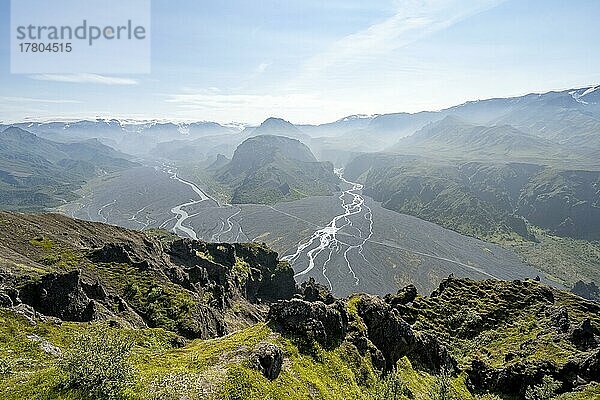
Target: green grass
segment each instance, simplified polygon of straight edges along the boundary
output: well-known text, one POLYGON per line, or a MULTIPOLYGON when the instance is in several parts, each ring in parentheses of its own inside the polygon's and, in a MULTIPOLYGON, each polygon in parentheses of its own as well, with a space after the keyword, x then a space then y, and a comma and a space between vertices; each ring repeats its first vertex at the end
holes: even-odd
POLYGON ((551 235, 538 227, 530 227, 539 242, 502 243, 518 253, 525 262, 546 273, 556 281, 571 288, 579 279, 586 282, 593 281, 600 284, 600 242, 573 239, 551 235))
MULTIPOLYGON (((345 343, 334 349, 324 349, 317 344, 301 345, 294 339, 280 336, 267 325, 260 323, 221 338, 208 340, 195 340, 180 348, 175 347, 175 334, 162 329, 128 329, 106 328, 110 334, 121 336, 134 344, 130 357, 134 373, 133 385, 123 394, 127 400, 179 400, 183 394, 190 400, 245 399, 251 400, 368 399, 380 399, 373 396, 382 379, 371 363, 369 357, 362 357, 351 344, 345 343), (280 375, 270 382, 249 365, 249 356, 257 345, 264 342, 276 344, 284 352, 284 364, 280 375)), ((43 352, 39 343, 26 337, 35 334, 66 352, 82 336, 97 331, 98 325, 93 323, 62 323, 42 322, 32 325, 28 320, 5 309, 0 309, 0 398, 8 400, 27 399, 86 400, 85 394, 63 388, 66 376, 59 367, 60 358, 43 352)), ((536 342, 524 359, 549 359, 561 364, 572 350, 561 343, 553 344, 550 336, 544 334, 546 327, 534 317, 522 318, 493 330, 495 334, 481 335, 462 350, 462 362, 468 358, 467 351, 482 356, 493 366, 501 366, 505 351, 519 351, 521 343, 536 338, 536 342)), ((443 378, 414 369, 407 358, 401 358, 397 365, 397 374, 402 386, 409 390, 414 400, 431 400, 441 386, 443 378)), ((465 373, 447 377, 452 398, 470 400, 495 399, 491 396, 474 396, 467 390, 465 373)), ((562 400, 576 400, 594 398, 600 393, 600 386, 593 385, 580 392, 558 398, 562 400)), ((571 296, 556 299, 558 305, 567 304, 571 296)), ((350 300, 349 313, 357 306, 350 300)))
POLYGON ((352 322, 355 326, 360 332, 366 332, 367 328, 364 322, 360 317, 358 313, 357 306, 361 299, 360 295, 354 295, 349 298, 346 306, 348 313, 351 317, 353 321, 352 322))
MULTIPOLYGON (((276 334, 266 325, 259 324, 219 339, 194 341, 179 350, 171 346, 174 335, 160 329, 130 330, 110 330, 115 335, 122 335, 135 341, 135 346, 131 358, 135 371, 135 386, 128 391, 127 398, 142 400, 151 395, 149 389, 169 379, 183 386, 190 381, 206 385, 204 393, 214 393, 218 399, 309 399, 313 398, 332 399, 360 399, 375 381, 376 375, 368 362, 360 357, 352 348, 345 345, 329 352, 317 347, 311 355, 302 353, 292 341, 276 334), (283 349, 287 361, 281 374, 276 380, 270 381, 248 366, 248 356, 255 346, 264 341, 275 343, 283 349)), ((95 329, 94 324, 64 323, 60 326, 42 322, 33 327, 25 319, 5 310, 0 310, 0 348, 13 366, 11 372, 0 379, 0 398, 8 400, 19 399, 84 399, 80 393, 60 389, 65 377, 57 367, 59 358, 44 353, 37 342, 28 339, 27 335, 36 334, 65 350, 81 335, 95 329)))
POLYGON ((532 282, 517 284, 499 281, 470 281, 454 280, 438 297, 424 297, 418 296, 413 305, 401 313, 407 316, 417 314, 415 329, 429 331, 444 340, 462 367, 467 367, 473 358, 479 358, 490 366, 499 367, 507 365, 506 356, 511 352, 513 359, 509 362, 546 360, 557 366, 561 365, 578 352, 565 336, 556 336, 556 329, 551 322, 550 311, 561 306, 567 307, 571 323, 575 325, 585 318, 591 318, 593 323, 600 326, 600 317, 581 306, 577 297, 564 292, 553 291, 554 303, 551 309, 548 304, 540 312, 540 307, 544 300, 540 300, 537 290, 539 284, 532 282), (470 320, 469 315, 478 316, 473 328, 463 329, 463 325, 470 320))
POLYGON ((232 270, 235 276, 239 278, 241 282, 245 282, 248 278, 250 276, 251 268, 250 264, 247 262, 241 257, 236 257, 236 260, 232 270))
POLYGON ((29 243, 33 246, 37 246, 42 248, 46 250, 50 250, 54 247, 54 243, 50 240, 46 238, 34 238, 29 241, 29 243))

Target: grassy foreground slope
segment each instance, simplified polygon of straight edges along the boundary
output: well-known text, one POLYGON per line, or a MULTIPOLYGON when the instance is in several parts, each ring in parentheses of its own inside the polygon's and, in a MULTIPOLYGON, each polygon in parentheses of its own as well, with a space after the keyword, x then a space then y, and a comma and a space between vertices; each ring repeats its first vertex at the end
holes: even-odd
POLYGON ((420 296, 412 285, 384 298, 358 293, 344 299, 335 299, 327 289, 311 281, 295 286, 289 265, 277 261, 277 254, 258 244, 213 244, 179 239, 163 231, 145 233, 58 216, 1 213, 0 227, 0 399, 91 399, 174 400, 189 399, 540 399, 543 392, 562 399, 587 399, 599 396, 600 356, 600 309, 599 305, 533 281, 474 281, 448 277, 431 296, 420 296))
MULTIPOLYGON (((64 358, 69 356, 77 342, 91 335, 103 334, 102 338, 116 337, 133 345, 126 359, 132 370, 129 380, 114 398, 131 399, 335 399, 511 399, 524 397, 489 394, 469 391, 469 364, 475 359, 482 359, 492 367, 501 368, 525 362, 533 370, 542 359, 553 365, 561 365, 578 352, 567 340, 553 340, 554 331, 548 318, 537 318, 527 309, 493 327, 488 326, 479 333, 468 326, 476 317, 492 310, 494 302, 511 290, 511 283, 502 284, 491 281, 483 284, 459 281, 448 285, 437 298, 417 297, 410 311, 419 310, 416 325, 427 331, 441 333, 451 344, 451 352, 458 358, 460 371, 446 375, 414 367, 406 355, 398 360, 393 384, 374 367, 368 356, 361 356, 354 345, 347 342, 333 348, 325 348, 316 343, 307 343, 292 335, 277 333, 272 325, 260 323, 218 339, 190 341, 183 346, 174 333, 161 329, 142 329, 110 328, 98 323, 59 322, 53 319, 33 320, 7 309, 0 309, 0 397, 4 399, 87 399, 90 393, 68 387, 69 374, 62 366, 64 358), (284 358, 281 374, 271 381, 250 365, 253 350, 264 343, 272 343, 282 349, 284 358), (462 306, 456 300, 470 285, 475 287, 462 306), (477 289, 489 292, 489 299, 476 300, 477 289), (513 354, 515 358, 507 362, 505 354, 513 354), (396 397, 392 397, 390 386, 395 388, 396 397)), ((563 399, 593 399, 600 395, 600 384, 590 384, 556 398, 563 399)), ((556 306, 570 307, 574 319, 586 317, 590 311, 581 310, 580 300, 568 294, 561 294, 556 306)), ((359 296, 347 302, 350 312, 360 301, 359 296)), ((83 355, 85 360, 96 361, 94 349, 83 355)), ((597 312, 593 322, 598 323, 597 312)), ((358 317, 353 323, 362 323, 358 317)))

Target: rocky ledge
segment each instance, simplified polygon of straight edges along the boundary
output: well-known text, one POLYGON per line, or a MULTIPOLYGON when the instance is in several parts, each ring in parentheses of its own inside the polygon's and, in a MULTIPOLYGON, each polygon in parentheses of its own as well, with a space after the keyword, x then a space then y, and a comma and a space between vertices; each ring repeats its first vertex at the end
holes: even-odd
POLYGON ((297 292, 293 272, 288 263, 278 261, 278 254, 263 245, 252 243, 246 244, 208 243, 179 238, 164 232, 138 232, 101 224, 75 220, 56 214, 28 214, 0 213, 0 306, 25 308, 26 312, 67 321, 84 322, 105 320, 112 324, 135 328, 160 327, 174 331, 187 338, 214 338, 263 320, 268 310, 268 303, 282 299, 289 299, 297 292))
MULTIPOLYGON (((374 366, 383 371, 392 371, 401 358, 406 357, 414 368, 437 374, 443 371, 453 374, 466 373, 468 386, 473 393, 492 393, 523 398, 528 387, 541 384, 546 375, 558 382, 558 393, 569 392, 600 378, 600 351, 598 325, 600 310, 597 305, 533 282, 472 281, 465 279, 448 278, 442 282, 437 290, 429 297, 419 296, 411 285, 383 298, 366 294, 357 294, 345 299, 334 299, 325 287, 311 280, 303 284, 294 299, 277 301, 270 307, 269 318, 274 328, 283 334, 307 343, 315 342, 326 348, 350 344, 362 355, 369 355, 374 366), (518 345, 523 350, 518 354, 507 352, 500 368, 490 366, 479 353, 484 349, 473 348, 475 354, 460 357, 460 361, 454 355, 467 336, 470 340, 475 335, 495 331, 520 314, 529 312, 533 308, 555 343, 573 348, 566 360, 542 359, 526 347, 536 348, 535 340, 530 339, 518 345), (463 303, 468 305, 474 296, 479 300, 475 307, 462 309, 463 313, 471 313, 478 307, 478 315, 473 317, 468 328, 452 326, 454 316, 452 308, 463 303), (573 323, 565 306, 559 306, 566 299, 574 303, 574 310, 593 317, 573 323), (437 326, 436 320, 444 319, 445 327, 437 326), (488 302, 494 302, 495 306, 488 308, 488 302)), ((537 337, 544 341, 545 332, 538 332, 537 337)))

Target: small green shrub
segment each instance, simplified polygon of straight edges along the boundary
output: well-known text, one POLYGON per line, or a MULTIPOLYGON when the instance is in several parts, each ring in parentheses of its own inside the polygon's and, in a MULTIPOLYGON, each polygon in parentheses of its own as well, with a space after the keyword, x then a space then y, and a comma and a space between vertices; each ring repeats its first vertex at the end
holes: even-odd
POLYGON ((480 329, 482 321, 482 317, 476 312, 468 308, 464 308, 446 318, 448 326, 455 330, 459 337, 468 338, 476 335, 480 329))
POLYGON ((123 398, 123 391, 133 383, 133 367, 129 360, 129 356, 133 343, 125 339, 117 332, 104 327, 102 327, 90 333, 86 333, 76 337, 71 347, 65 351, 59 365, 65 375, 64 386, 68 389, 78 390, 90 399, 99 400, 114 400, 123 398))
POLYGON ((553 399, 556 395, 556 390, 560 388, 561 384, 555 380, 551 376, 545 375, 541 384, 528 387, 525 396, 526 400, 548 400, 553 399))
POLYGON ((373 389, 369 400, 399 400, 408 398, 412 398, 412 394, 398 372, 394 371, 383 376, 381 380, 377 382, 373 389))
POLYGON ((12 372, 12 366, 10 360, 4 357, 0 357, 0 377, 3 376, 10 375, 12 372))
POLYGON ((444 368, 440 373, 441 374, 437 377, 435 386, 430 392, 430 396, 432 400, 453 400, 454 398, 451 393, 452 389, 452 378, 450 372, 444 368))
POLYGON ((42 248, 46 250, 50 250, 54 247, 54 243, 49 239, 42 237, 37 237, 35 238, 30 240, 29 243, 33 246, 41 247, 42 248))

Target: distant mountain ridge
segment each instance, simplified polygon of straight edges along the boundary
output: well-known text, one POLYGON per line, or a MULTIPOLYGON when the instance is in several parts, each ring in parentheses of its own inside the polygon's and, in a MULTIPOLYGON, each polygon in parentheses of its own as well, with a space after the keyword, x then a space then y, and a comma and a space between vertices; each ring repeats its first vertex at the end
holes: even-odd
POLYGON ((44 139, 18 127, 9 127, 0 132, 0 203, 4 209, 42 210, 59 204, 76 197, 73 191, 77 189, 87 180, 96 176, 133 167, 137 164, 129 160, 130 156, 121 153, 101 143, 96 139, 90 139, 82 142, 60 143, 44 139))
POLYGON ((115 119, 97 119, 95 120, 84 120, 69 122, 53 122, 19 123, 14 126, 30 131, 43 138, 59 142, 70 142, 93 138, 97 138, 103 143, 126 153, 138 155, 145 154, 149 151, 158 143, 179 139, 191 140, 212 135, 225 135, 239 133, 239 129, 221 125, 215 122, 204 122, 182 123, 154 121, 123 121, 115 119))
POLYGON ((267 134, 292 137, 305 141, 317 154, 326 154, 332 149, 351 151, 381 151, 393 145, 401 138, 412 134, 430 123, 439 121, 450 115, 457 117, 471 124, 485 126, 510 125, 523 132, 573 146, 582 151, 589 151, 590 144, 597 147, 600 141, 596 133, 600 131, 600 86, 587 87, 542 93, 533 93, 521 96, 470 101, 438 111, 425 111, 413 113, 397 113, 374 115, 351 115, 330 123, 318 124, 292 124, 279 118, 269 118, 260 125, 255 127, 238 124, 220 124, 213 122, 180 123, 159 121, 148 121, 140 122, 109 119, 86 120, 71 122, 21 123, 16 125, 49 139, 59 141, 70 141, 94 137, 111 146, 127 153, 140 155, 149 153, 156 147, 172 141, 188 141, 206 137, 220 137, 229 142, 230 136, 239 134, 243 138, 267 134))
POLYGON ((431 221, 464 234, 485 238, 514 233, 527 239, 528 233, 524 219, 556 235, 591 240, 600 240, 600 171, 564 170, 530 163, 482 162, 450 161, 442 157, 438 158, 389 154, 364 154, 353 159, 345 169, 347 178, 364 182, 366 194, 383 203, 384 207, 431 221))
POLYGON ((454 116, 448 116, 441 120, 430 123, 410 136, 399 140, 397 144, 388 149, 392 152, 410 154, 428 154, 445 155, 449 158, 483 159, 503 161, 519 161, 523 162, 565 160, 577 160, 580 156, 564 146, 545 138, 526 133, 510 125, 497 125, 487 126, 472 124, 454 116))

